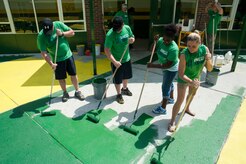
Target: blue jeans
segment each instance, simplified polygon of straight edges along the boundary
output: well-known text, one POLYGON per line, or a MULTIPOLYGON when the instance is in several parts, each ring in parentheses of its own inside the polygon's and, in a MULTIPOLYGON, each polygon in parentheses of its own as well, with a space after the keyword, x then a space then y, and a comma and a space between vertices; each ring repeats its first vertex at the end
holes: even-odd
POLYGON ((173 81, 177 73, 177 71, 173 72, 166 70, 164 70, 163 73, 162 91, 162 93, 163 99, 167 99, 171 97, 170 96, 171 91, 175 90, 174 89, 174 86, 173 81))

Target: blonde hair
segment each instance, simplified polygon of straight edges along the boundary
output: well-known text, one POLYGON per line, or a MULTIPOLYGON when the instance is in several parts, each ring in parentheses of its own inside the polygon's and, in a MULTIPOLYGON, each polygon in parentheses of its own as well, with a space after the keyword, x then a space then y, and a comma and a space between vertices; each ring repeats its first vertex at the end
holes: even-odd
POLYGON ((190 41, 194 41, 200 44, 201 43, 201 39, 200 35, 194 32, 190 33, 187 37, 187 42, 190 41))

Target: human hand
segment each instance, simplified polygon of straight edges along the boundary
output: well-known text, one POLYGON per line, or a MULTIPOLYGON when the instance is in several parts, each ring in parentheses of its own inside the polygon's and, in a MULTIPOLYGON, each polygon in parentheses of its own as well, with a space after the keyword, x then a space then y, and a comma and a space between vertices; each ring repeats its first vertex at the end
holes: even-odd
POLYGON ((57 64, 56 63, 52 63, 51 67, 53 70, 54 72, 56 70, 57 64))
POLYGON ((193 80, 191 84, 193 87, 198 88, 200 86, 200 82, 197 78, 193 80))
POLYGON ((129 44, 130 44, 134 43, 135 39, 132 37, 131 36, 128 40, 129 44))
POLYGON ((159 39, 159 34, 158 34, 154 36, 154 40, 157 42, 159 39))
POLYGON ((56 29, 56 32, 57 36, 63 36, 64 35, 62 31, 60 29, 56 29))
POLYGON ((116 61, 113 63, 116 68, 119 68, 121 65, 122 64, 118 61, 116 61))

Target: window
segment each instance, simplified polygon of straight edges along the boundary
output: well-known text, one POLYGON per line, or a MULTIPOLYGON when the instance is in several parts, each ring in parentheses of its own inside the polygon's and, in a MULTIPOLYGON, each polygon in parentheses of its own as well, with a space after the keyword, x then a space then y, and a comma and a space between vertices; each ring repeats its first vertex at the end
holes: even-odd
POLYGON ((73 29, 79 31, 77 30, 82 30, 82 31, 86 30, 85 27, 86 29, 84 18, 84 11, 83 6, 84 1, 78 0, 65 0, 67 1, 62 1, 62 12, 60 13, 63 13, 62 17, 62 21, 67 25, 73 29))
POLYGON ((54 21, 58 21, 59 19, 58 12, 58 8, 56 0, 48 0, 50 1, 44 0, 35 0, 34 3, 36 14, 37 20, 39 25, 38 27, 38 31, 40 31, 41 30, 42 20, 47 17, 48 17, 52 20, 54 21))
POLYGON ((44 17, 48 17, 55 21, 59 20, 63 22, 76 31, 86 31, 85 21, 84 0, 23 0, 19 1, 13 0, 4 0, 0 2, 0 33, 36 33, 40 31, 41 23, 44 17))
POLYGON ((223 16, 221 20, 220 29, 227 29, 231 30, 233 26, 234 18, 235 20, 236 11, 238 6, 239 0, 221 0, 219 1, 221 5, 221 6, 223 9, 223 16))
POLYGON ((7 14, 4 3, 3 1, 0 1, 0 33, 5 32, 11 32, 10 24, 8 19, 7 14))
POLYGON ((244 0, 240 0, 239 4, 237 8, 237 10, 235 14, 235 18, 233 24, 233 29, 241 29, 243 24, 243 17, 246 13, 246 1, 244 0))
POLYGON ((33 9, 32 2, 33 1, 27 0, 18 1, 14 0, 9 0, 9 4, 12 15, 13 20, 16 33, 32 33, 37 32, 36 26, 33 9))
POLYGON ((196 13, 197 1, 195 0, 178 0, 176 4, 176 10, 175 19, 175 23, 181 23, 181 22, 183 19, 187 21, 187 20, 192 19, 194 20, 196 15, 196 13))

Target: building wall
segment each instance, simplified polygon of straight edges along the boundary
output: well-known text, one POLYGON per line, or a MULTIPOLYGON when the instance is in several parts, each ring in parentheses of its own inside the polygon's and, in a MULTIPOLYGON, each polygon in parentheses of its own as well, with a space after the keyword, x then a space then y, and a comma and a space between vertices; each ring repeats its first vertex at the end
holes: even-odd
MULTIPOLYGON (((94 29, 94 35, 96 44, 100 44, 102 45, 101 48, 102 50, 103 47, 105 35, 103 28, 103 22, 102 5, 102 0, 94 0, 93 10, 94 14, 93 12, 94 19, 93 17, 94 29)), ((87 48, 91 48, 91 32, 90 15, 90 4, 91 0, 85 0, 85 5, 86 17, 87 35, 87 45, 86 43, 87 48)))
MULTIPOLYGON (((0 54, 23 53, 39 52, 36 44, 37 34, 0 34, 0 43, 1 47, 0 50, 0 54)), ((76 32, 75 36, 71 38, 68 38, 71 48, 74 52, 76 49, 76 45, 85 44, 87 48, 91 49, 91 38, 90 15, 90 0, 85 0, 86 22, 87 32, 76 32)), ((101 44, 101 50, 103 50, 103 46, 105 37, 105 34, 103 28, 102 0, 94 0, 93 10, 94 14, 93 23, 94 21, 94 29, 95 43, 101 44)), ((216 42, 216 48, 218 48, 219 43, 221 48, 236 48, 241 32, 240 30, 234 30, 230 31, 221 31, 220 41, 218 36, 216 42)), ((198 12, 197 16, 196 29, 203 31, 205 27, 205 22, 208 22, 209 17, 205 10, 205 6, 213 0, 199 0, 198 7, 198 12)), ((243 43, 242 48, 246 49, 246 37, 243 43)))

